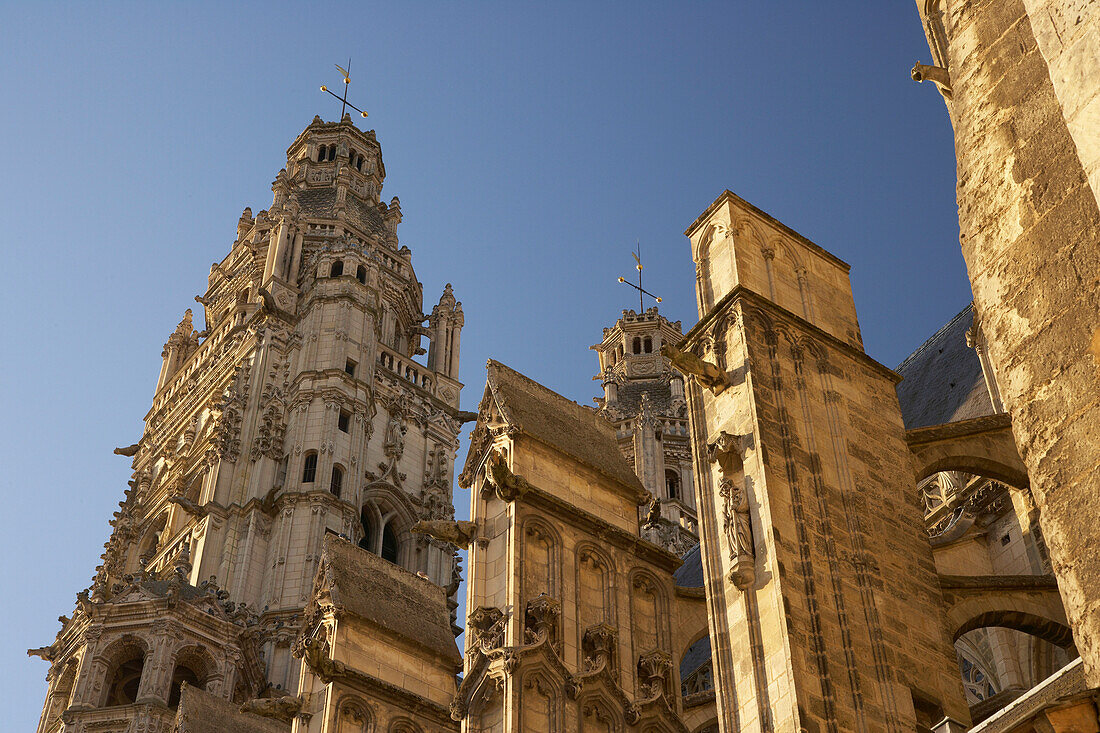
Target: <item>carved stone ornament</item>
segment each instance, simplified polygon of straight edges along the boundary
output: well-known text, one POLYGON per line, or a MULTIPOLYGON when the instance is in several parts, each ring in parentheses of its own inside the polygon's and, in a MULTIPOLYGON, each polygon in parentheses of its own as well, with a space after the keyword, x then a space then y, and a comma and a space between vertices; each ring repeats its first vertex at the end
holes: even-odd
POLYGON ((512 473, 503 455, 498 452, 493 452, 486 461, 486 476, 489 484, 494 488, 497 495, 502 501, 511 502, 515 500, 530 488, 530 484, 522 477, 512 473))
POLYGON ((699 383, 705 388, 709 389, 716 395, 722 393, 730 384, 728 374, 716 364, 704 360, 689 351, 681 351, 667 343, 661 346, 660 353, 671 361, 672 365, 679 371, 685 375, 694 375, 699 383))
POLYGON ((671 679, 672 661, 671 657, 667 652, 660 650, 655 650, 641 656, 638 661, 637 670, 641 696, 647 700, 653 700, 667 693, 668 686, 667 682, 671 679))
POLYGON ((469 613, 467 621, 469 628, 473 631, 474 645, 484 653, 498 647, 502 644, 507 617, 500 609, 493 607, 482 606, 469 613))
POLYGON ((276 698, 256 699, 245 702, 240 708, 240 712, 253 714, 289 723, 296 716, 303 706, 303 701, 300 697, 292 696, 284 696, 276 698))
POLYGON ((477 526, 475 522, 470 521, 420 520, 411 528, 411 532, 427 535, 443 542, 449 543, 464 549, 468 547, 477 534, 477 526))
POLYGON ((730 569, 728 575, 730 582, 739 589, 744 590, 751 586, 755 578, 755 551, 749 507, 748 482, 743 469, 743 455, 748 436, 736 436, 723 431, 707 447, 708 460, 718 464, 721 475, 719 481, 719 495, 722 501, 723 530, 728 544, 730 569))
POLYGON ((593 673, 613 666, 617 637, 617 630, 607 623, 601 622, 585 629, 582 639, 583 664, 585 673, 593 673))
POLYGON ((557 624, 561 611, 559 602, 545 593, 541 593, 535 598, 527 602, 525 613, 525 643, 532 644, 545 639, 553 645, 556 641, 556 634, 557 624))

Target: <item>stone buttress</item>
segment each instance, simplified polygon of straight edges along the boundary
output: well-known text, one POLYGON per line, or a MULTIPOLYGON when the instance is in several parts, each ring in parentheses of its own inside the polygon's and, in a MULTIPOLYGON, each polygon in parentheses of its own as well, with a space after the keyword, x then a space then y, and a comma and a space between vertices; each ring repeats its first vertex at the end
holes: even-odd
POLYGON ((924 536, 895 389, 896 375, 864 354, 845 264, 727 190, 687 230, 696 266, 700 320, 679 347, 666 349, 675 366, 691 377, 688 392, 699 503, 700 533, 721 731, 910 731, 968 719, 950 638, 940 622, 942 603, 928 543, 924 536))

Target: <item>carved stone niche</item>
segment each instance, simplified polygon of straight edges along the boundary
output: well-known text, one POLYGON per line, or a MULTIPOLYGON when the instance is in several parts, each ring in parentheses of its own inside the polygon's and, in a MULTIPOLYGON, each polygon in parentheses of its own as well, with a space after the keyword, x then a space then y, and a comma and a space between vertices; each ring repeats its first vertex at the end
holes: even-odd
POLYGON ((750 482, 744 473, 744 456, 752 436, 740 436, 721 431, 716 439, 707 446, 708 459, 719 467, 719 493, 722 509, 723 531, 728 544, 730 569, 727 577, 734 586, 741 590, 751 587, 755 579, 755 567, 756 561, 749 501, 750 482))
POLYGON ((614 669, 617 632, 616 628, 602 621, 585 629, 582 639, 582 647, 584 671, 588 673, 597 672, 605 668, 614 669))
POLYGON ((667 694, 671 680, 672 660, 671 655, 662 650, 655 650, 641 656, 638 661, 637 669, 640 691, 643 698, 654 699, 667 694))
POLYGON ((526 604, 525 615, 525 642, 529 644, 537 643, 545 639, 552 647, 557 648, 558 644, 558 620, 560 616, 560 603, 545 593, 540 593, 537 597, 531 600, 526 604))

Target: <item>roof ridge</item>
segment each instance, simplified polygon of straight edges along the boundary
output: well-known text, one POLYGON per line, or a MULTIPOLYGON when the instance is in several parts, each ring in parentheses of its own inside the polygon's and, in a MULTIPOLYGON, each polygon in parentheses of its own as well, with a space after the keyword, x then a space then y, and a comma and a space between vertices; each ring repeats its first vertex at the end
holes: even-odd
POLYGON ((893 371, 900 372, 912 361, 923 352, 958 320, 968 312, 973 310, 973 300, 958 313, 943 325, 923 342, 898 365, 893 371))

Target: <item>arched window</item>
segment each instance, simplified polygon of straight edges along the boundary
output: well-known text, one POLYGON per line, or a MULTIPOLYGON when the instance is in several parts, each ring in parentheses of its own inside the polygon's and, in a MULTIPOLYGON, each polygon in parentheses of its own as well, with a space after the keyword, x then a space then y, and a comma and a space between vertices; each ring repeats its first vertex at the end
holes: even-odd
POLYGON ((680 478, 678 473, 674 470, 669 469, 665 472, 667 496, 671 499, 680 499, 680 478))
POLYGON ((336 261, 331 265, 330 272, 330 277, 340 277, 343 273, 343 261, 336 261))
POLYGON ((373 552, 373 536, 371 532, 371 524, 368 518, 367 508, 364 505, 361 514, 362 537, 358 544, 360 548, 367 550, 369 552, 373 552))
POLYGON ((356 272, 356 278, 360 283, 365 284, 366 282, 366 268, 362 265, 358 265, 356 272))
POLYGON ((169 706, 177 709, 180 701, 182 684, 185 682, 189 685, 202 689, 204 686, 204 682, 196 672, 189 666, 181 664, 177 666, 173 672, 169 700, 169 706))
POLYGON ((647 336, 644 340, 644 349, 645 353, 652 353, 653 344, 652 342, 652 338, 647 336))
POLYGON ((322 145, 318 147, 317 158, 317 162, 322 162, 326 160, 327 154, 327 146, 322 145))
POLYGON ((306 455, 304 460, 302 478, 302 483, 311 483, 315 481, 317 464, 317 455, 314 451, 306 455))
POLYGON ((331 145, 328 149, 328 160, 331 161, 335 160, 336 154, 336 145, 331 145))
POLYGON ((144 651, 135 648, 118 663, 110 677, 106 706, 132 705, 136 700, 144 666, 144 651))
POLYGON ((641 341, 640 337, 635 337, 633 340, 633 354, 640 354, 642 349, 641 345, 641 341))
POLYGON ((381 554, 382 558, 395 564, 398 564, 398 549, 399 547, 397 538, 391 526, 388 524, 383 528, 381 554))
POLYGON ((330 492, 338 498, 341 496, 342 485, 344 474, 343 469, 338 466, 333 466, 330 485, 330 492))

